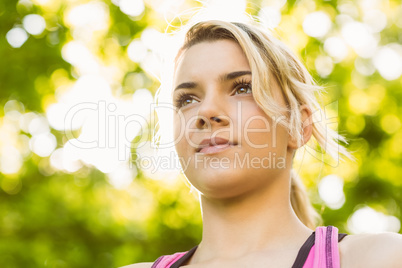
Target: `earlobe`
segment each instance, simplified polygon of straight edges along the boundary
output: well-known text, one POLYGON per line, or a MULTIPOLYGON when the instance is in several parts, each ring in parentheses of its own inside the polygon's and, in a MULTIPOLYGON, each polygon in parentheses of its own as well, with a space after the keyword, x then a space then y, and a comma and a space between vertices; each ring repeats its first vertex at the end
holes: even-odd
MULTIPOLYGON (((313 127, 312 113, 310 108, 306 105, 304 104, 302 105, 301 105, 299 109, 301 114, 302 128, 301 130, 302 142, 300 147, 307 143, 310 139, 312 135, 313 127)), ((287 145, 293 149, 298 149, 299 147, 297 143, 296 137, 290 137, 289 144, 287 145)))

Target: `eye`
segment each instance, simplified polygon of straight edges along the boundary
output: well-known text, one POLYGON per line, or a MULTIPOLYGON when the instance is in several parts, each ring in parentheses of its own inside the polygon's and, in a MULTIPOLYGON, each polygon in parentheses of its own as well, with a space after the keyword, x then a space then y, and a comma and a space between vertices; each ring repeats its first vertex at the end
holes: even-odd
POLYGON ((235 94, 247 94, 252 93, 252 91, 251 84, 247 83, 242 83, 238 85, 237 85, 235 89, 235 94))
POLYGON ((189 94, 183 93, 182 93, 176 98, 175 102, 175 106, 178 108, 180 108, 188 105, 194 103, 198 102, 196 101, 198 100, 194 99, 194 96, 189 94))

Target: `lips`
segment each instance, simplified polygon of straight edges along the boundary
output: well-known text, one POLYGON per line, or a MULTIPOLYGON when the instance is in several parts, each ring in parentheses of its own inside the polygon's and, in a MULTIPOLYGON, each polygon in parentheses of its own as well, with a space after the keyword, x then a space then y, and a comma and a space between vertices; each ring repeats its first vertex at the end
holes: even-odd
POLYGON ((231 147, 237 145, 236 143, 231 142, 228 140, 224 138, 219 137, 215 137, 210 139, 205 139, 201 141, 201 142, 197 147, 196 152, 216 152, 226 148, 231 147))

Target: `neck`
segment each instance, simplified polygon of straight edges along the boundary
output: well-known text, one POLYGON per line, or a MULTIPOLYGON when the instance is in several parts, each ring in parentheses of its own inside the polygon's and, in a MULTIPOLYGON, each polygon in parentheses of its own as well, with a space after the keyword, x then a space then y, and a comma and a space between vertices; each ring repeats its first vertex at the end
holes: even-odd
POLYGON ((232 258, 244 255, 252 252, 266 250, 298 250, 303 243, 312 232, 312 230, 306 227, 297 217, 290 204, 290 185, 289 173, 284 173, 282 178, 278 178, 271 182, 270 186, 251 193, 231 199, 220 200, 210 199, 201 195, 201 204, 203 220, 203 233, 202 240, 194 257, 199 261, 203 261, 216 258, 232 258))

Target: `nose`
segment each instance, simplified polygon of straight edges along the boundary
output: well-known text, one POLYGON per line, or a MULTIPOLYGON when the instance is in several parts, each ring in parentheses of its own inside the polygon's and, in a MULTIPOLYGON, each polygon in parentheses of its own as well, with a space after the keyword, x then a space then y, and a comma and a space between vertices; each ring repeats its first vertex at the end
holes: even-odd
POLYGON ((196 128, 200 129, 212 127, 213 125, 226 126, 229 124, 230 120, 225 111, 225 105, 224 101, 220 98, 215 96, 208 99, 204 99, 201 104, 198 111, 196 122, 196 128))

